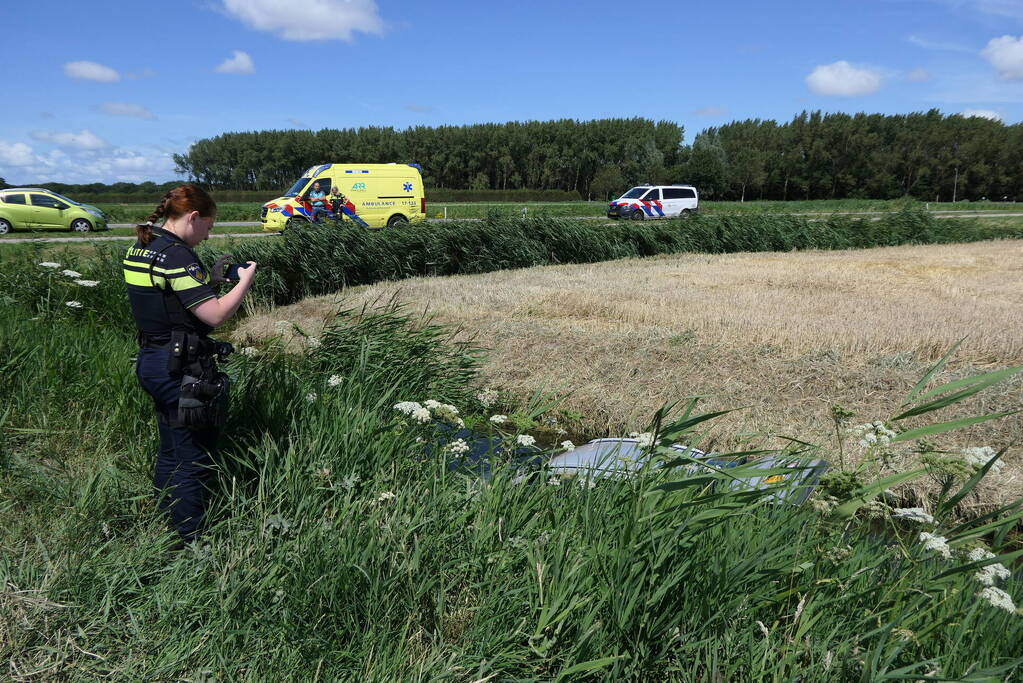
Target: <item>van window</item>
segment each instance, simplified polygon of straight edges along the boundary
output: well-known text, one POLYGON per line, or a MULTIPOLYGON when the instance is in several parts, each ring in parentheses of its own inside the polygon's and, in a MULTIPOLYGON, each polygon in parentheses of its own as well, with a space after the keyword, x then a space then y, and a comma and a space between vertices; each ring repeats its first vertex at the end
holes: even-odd
POLYGON ((686 196, 681 188, 663 188, 663 197, 665 200, 674 199, 679 199, 686 198, 686 196))
POLYGON ((309 183, 310 177, 303 177, 296 181, 291 188, 284 193, 284 196, 291 196, 297 194, 309 183))
MULTIPOLYGON (((329 194, 332 186, 330 178, 325 178, 321 177, 319 178, 315 178, 314 183, 319 183, 321 192, 323 192, 325 196, 329 194)), ((307 189, 305 194, 308 195, 314 191, 312 184, 307 189)))
POLYGON ((684 188, 680 190, 683 193, 681 198, 690 199, 696 199, 696 194, 694 190, 684 188))
POLYGON ((643 197, 643 201, 656 201, 660 199, 660 188, 653 188, 648 194, 643 197))
POLYGON ((642 196, 644 192, 648 189, 643 187, 638 187, 630 190, 621 197, 621 199, 637 199, 642 196))
POLYGON ((22 205, 26 204, 25 195, 23 194, 8 194, 3 196, 4 202, 10 204, 18 204, 22 205))

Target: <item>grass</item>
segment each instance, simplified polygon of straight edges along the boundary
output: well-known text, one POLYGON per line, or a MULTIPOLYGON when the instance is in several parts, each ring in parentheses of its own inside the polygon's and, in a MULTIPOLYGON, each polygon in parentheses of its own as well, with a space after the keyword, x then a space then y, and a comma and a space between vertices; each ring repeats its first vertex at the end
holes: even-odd
MULTIPOLYGON (((499 459, 491 482, 449 468, 434 432, 404 420, 392 407, 397 401, 435 399, 458 405, 465 421, 510 442, 523 430, 535 433, 556 411, 541 396, 523 406, 510 393, 488 408, 475 399, 480 355, 445 329, 391 307, 342 315, 300 354, 284 353, 278 341, 232 360, 233 403, 215 479, 215 527, 205 543, 173 556, 148 486, 155 432, 150 407, 131 372, 131 327, 114 265, 88 260, 65 262, 101 285, 84 289, 28 258, 9 257, 0 271, 0 369, 0 657, 12 679, 438 680, 890 680, 928 677, 949 680, 999 680, 1020 675, 1023 616, 989 605, 974 574, 986 563, 1012 564, 1019 555, 1009 533, 1023 515, 1018 502, 988 516, 964 516, 962 508, 998 461, 977 472, 940 453, 946 437, 931 399, 996 389, 995 376, 910 394, 908 416, 886 415, 904 440, 889 445, 908 459, 897 463, 879 450, 869 470, 829 482, 829 497, 801 507, 771 504, 766 492, 728 488, 726 473, 686 474, 659 445, 653 453, 666 464, 626 481, 557 480, 515 485, 516 466, 499 459), (879 494, 923 475, 945 482, 939 496, 922 502, 936 519, 922 526, 895 517, 879 494), (923 528, 946 539, 948 550, 929 551, 918 537, 923 528), (511 414, 513 427, 501 432, 486 420, 494 410, 511 414), (971 562, 966 552, 988 546, 996 557, 971 562), (84 304, 79 310, 62 305, 71 293, 84 304)), ((690 404, 649 416, 659 444, 680 440, 700 447, 711 417, 690 404)), ((784 452, 795 459, 832 455, 792 440, 784 452)), ((1023 598, 1019 578, 998 583, 1017 602, 1023 598)), ((920 387, 939 385, 940 362, 920 387)))
MULTIPOLYGON (((897 410, 899 398, 936 359, 965 336, 955 362, 941 376, 948 380, 995 368, 1023 364, 1023 316, 1018 309, 1019 286, 1015 275, 1023 266, 1020 242, 998 241, 965 245, 909 246, 864 250, 708 255, 690 254, 385 282, 309 299, 247 318, 235 332, 236 343, 251 344, 275 335, 274 321, 287 319, 314 336, 331 323, 339 306, 356 308, 398 298, 414 312, 424 312, 490 349, 482 372, 487 381, 525 397, 541 389, 563 395, 562 409, 577 416, 570 428, 592 438, 641 430, 653 410, 680 395, 705 395, 708 411, 744 406, 717 421, 711 435, 724 448, 743 448, 753 434, 757 445, 780 443, 767 435, 792 435, 834 447, 831 405, 839 403, 863 421, 897 410)), ((959 447, 1018 442, 1023 438, 1023 419, 1016 416, 959 432, 952 440, 959 447)), ((1023 496, 1021 449, 1014 445, 1005 456, 1011 475, 990 479, 982 489, 984 504, 995 505, 1023 496)), ((996 393, 959 407, 962 413, 1011 409, 1023 403, 1023 384, 1014 379, 996 393)))

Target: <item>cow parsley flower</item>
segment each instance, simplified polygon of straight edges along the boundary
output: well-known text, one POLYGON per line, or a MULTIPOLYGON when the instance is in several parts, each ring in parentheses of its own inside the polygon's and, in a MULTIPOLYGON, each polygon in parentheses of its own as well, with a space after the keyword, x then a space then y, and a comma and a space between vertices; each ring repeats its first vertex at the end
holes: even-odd
POLYGON ((53 269, 60 268, 62 264, 54 262, 41 262, 37 264, 42 267, 53 269))
MULTIPOLYGON (((983 567, 974 573, 974 578, 983 585, 988 586, 994 586, 998 581, 1010 578, 1011 572, 1003 565, 999 563, 993 563, 983 567)), ((972 562, 976 562, 996 558, 995 554, 983 548, 975 548, 968 553, 967 558, 972 562)))
POLYGON ((979 596, 987 601, 991 606, 1006 610, 1007 612, 1015 613, 1016 607, 1010 595, 1005 591, 993 586, 989 586, 980 591, 979 596))
POLYGON ((408 401, 398 403, 393 408, 407 416, 411 416, 413 412, 422 408, 422 407, 418 402, 408 401))
POLYGON ((85 287, 97 287, 100 281, 93 280, 87 280, 79 279, 75 280, 75 284, 85 287))
POLYGON ((951 550, 947 543, 947 538, 926 532, 919 533, 919 540, 923 543, 926 550, 935 552, 947 559, 951 558, 951 550))
POLYGON ((522 446, 531 446, 535 445, 536 441, 534 437, 530 435, 522 434, 524 435, 518 435, 517 439, 517 443, 522 446))
POLYGON ((593 489, 596 485, 596 481, 591 477, 585 476, 577 477, 576 480, 577 485, 581 488, 588 489, 593 489))
POLYGON ((331 375, 328 379, 327 383, 331 387, 335 387, 341 384, 345 379, 340 375, 331 375))
POLYGON ((882 421, 876 421, 850 427, 846 431, 854 437, 862 448, 867 449, 886 446, 897 436, 896 432, 892 430, 882 421))
POLYGON ((547 480, 547 484, 551 486, 561 486, 562 482, 559 476, 554 475, 547 480))
POLYGON ((245 356, 254 356, 258 355, 259 351, 255 347, 249 346, 241 348, 240 353, 245 356))
POLYGON ((305 396, 305 400, 310 403, 311 403, 315 402, 318 398, 318 396, 316 392, 310 392, 305 396))
POLYGON ((933 516, 925 512, 923 508, 916 507, 914 508, 898 508, 893 511, 892 516, 896 518, 923 524, 935 524, 933 516))
POLYGON ((306 338, 306 342, 309 348, 317 348, 321 346, 321 342, 319 338, 311 336, 306 338))
POLYGON ((566 452, 574 450, 575 446, 571 440, 566 440, 560 443, 561 448, 565 450, 566 452))
POLYGON ((82 274, 76 271, 68 269, 65 269, 61 271, 63 275, 72 278, 81 278, 82 274))
POLYGON ((424 407, 420 407, 411 411, 411 417, 419 423, 426 424, 430 422, 432 418, 430 411, 424 407))
POLYGON ((68 307, 74 309, 79 309, 83 307, 82 303, 78 301, 66 301, 65 304, 68 307))
POLYGON ((447 450, 452 454, 456 456, 464 455, 466 453, 470 451, 470 446, 462 439, 456 439, 447 446, 447 450))
MULTIPOLYGON (((963 456, 965 461, 970 465, 979 470, 997 455, 996 451, 992 448, 988 446, 978 447, 967 448, 963 450, 963 456)), ((1002 469, 1002 463, 1000 460, 993 463, 989 471, 997 473, 1002 469)))
POLYGON ((377 503, 382 503, 396 498, 396 495, 392 492, 386 491, 388 492, 382 492, 377 498, 377 503))
POLYGON ((488 408, 496 402, 498 398, 498 392, 494 389, 488 386, 475 395, 476 397, 483 407, 488 408))
POLYGON ((489 418, 489 421, 496 425, 504 424, 508 419, 506 415, 499 414, 495 414, 489 418))

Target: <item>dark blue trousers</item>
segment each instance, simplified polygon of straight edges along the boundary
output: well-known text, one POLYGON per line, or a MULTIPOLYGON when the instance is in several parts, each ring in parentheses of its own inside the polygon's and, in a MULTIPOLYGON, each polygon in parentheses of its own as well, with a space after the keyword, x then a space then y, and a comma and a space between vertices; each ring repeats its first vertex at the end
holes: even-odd
POLYGON ((201 534, 209 495, 207 484, 211 475, 219 431, 196 431, 170 425, 177 416, 177 407, 180 391, 181 375, 172 376, 167 369, 169 351, 165 349, 143 348, 139 352, 136 367, 136 374, 143 388, 153 399, 155 405, 160 441, 155 463, 153 486, 160 509, 169 514, 170 520, 184 541, 189 542, 201 534))

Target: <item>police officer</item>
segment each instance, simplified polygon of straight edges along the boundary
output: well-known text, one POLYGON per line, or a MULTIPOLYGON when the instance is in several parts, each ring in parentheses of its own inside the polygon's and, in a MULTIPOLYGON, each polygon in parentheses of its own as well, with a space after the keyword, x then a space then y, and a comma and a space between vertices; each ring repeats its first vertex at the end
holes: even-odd
POLYGON ((192 249, 208 238, 215 219, 217 205, 205 191, 195 185, 182 185, 168 192, 146 222, 136 227, 137 242, 128 251, 122 265, 131 309, 137 327, 140 346, 135 370, 140 383, 154 401, 160 438, 153 483, 160 508, 167 513, 180 538, 178 549, 201 534, 208 497, 207 487, 219 432, 219 422, 226 410, 226 376, 216 370, 215 354, 229 352, 229 346, 211 340, 207 335, 235 313, 252 284, 257 265, 253 262, 238 271, 237 284, 219 298, 210 284, 225 281, 223 271, 228 257, 219 258, 210 274, 192 249))

